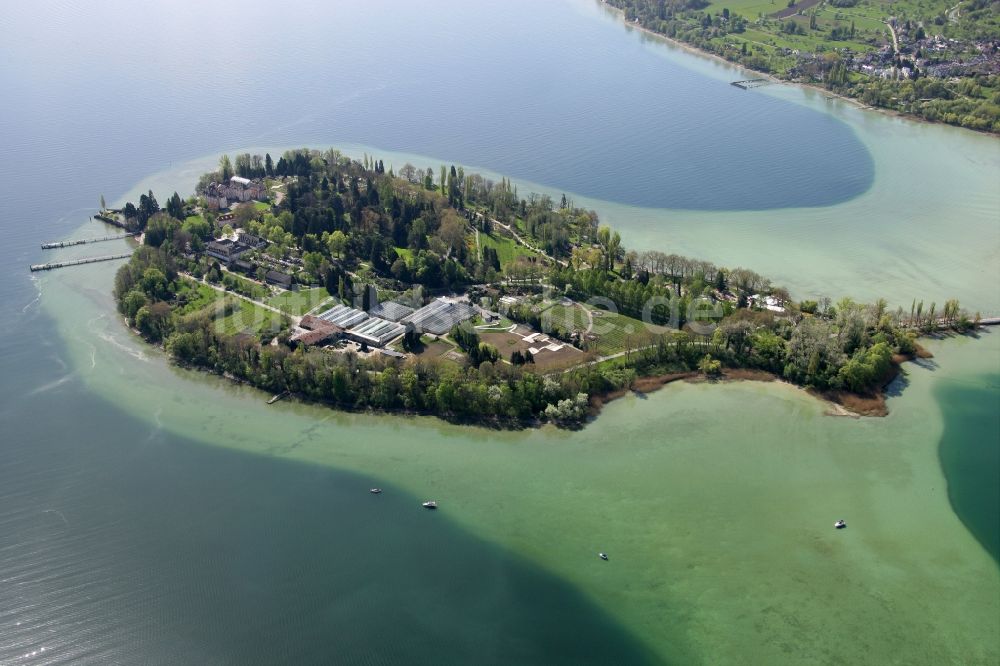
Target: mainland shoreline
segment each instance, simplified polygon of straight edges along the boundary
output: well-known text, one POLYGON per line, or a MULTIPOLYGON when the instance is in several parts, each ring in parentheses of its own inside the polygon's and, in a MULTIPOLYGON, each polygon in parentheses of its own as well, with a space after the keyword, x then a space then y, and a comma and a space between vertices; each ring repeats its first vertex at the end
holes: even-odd
POLYGON ((627 28, 634 29, 693 55, 722 63, 767 79, 771 84, 797 86, 815 91, 828 98, 843 101, 858 109, 884 114, 891 117, 933 126, 949 126, 974 132, 978 135, 989 136, 995 139, 1000 139, 1000 135, 988 131, 956 126, 948 123, 932 121, 922 117, 904 113, 891 109, 876 107, 864 103, 857 99, 827 89, 815 84, 781 79, 768 72, 763 72, 729 60, 717 54, 656 32, 636 23, 631 23, 626 19, 624 11, 601 0, 601 6, 610 12, 617 14, 622 24, 627 28))

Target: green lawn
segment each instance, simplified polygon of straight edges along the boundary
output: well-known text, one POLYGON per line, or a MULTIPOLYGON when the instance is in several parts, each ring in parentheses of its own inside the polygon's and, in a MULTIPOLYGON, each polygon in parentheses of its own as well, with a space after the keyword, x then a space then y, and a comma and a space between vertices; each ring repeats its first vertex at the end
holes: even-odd
POLYGON ((257 335, 263 330, 270 330, 277 332, 281 324, 279 315, 242 299, 234 299, 234 308, 231 314, 216 320, 217 329, 227 334, 246 333, 252 335, 257 335))
POLYGON ((731 12, 742 16, 752 21, 757 19, 761 15, 767 16, 786 8, 788 3, 777 0, 716 0, 710 3, 708 9, 713 15, 721 12, 723 8, 728 8, 731 12))
POLYGON ((479 237, 480 247, 486 247, 495 248, 502 268, 507 264, 513 261, 520 256, 534 256, 532 252, 509 237, 497 234, 488 234, 480 231, 479 237))
POLYGON ((286 291, 265 301, 269 305, 277 308, 290 315, 297 316, 303 315, 321 304, 333 300, 324 288, 303 289, 296 291, 286 291))
POLYGON ((178 300, 186 300, 184 304, 175 309, 175 314, 181 316, 207 308, 223 297, 222 293, 206 285, 186 278, 181 278, 177 294, 178 300))
POLYGON ((247 279, 231 271, 226 270, 222 272, 223 279, 220 285, 229 290, 257 300, 263 300, 270 296, 270 288, 262 284, 247 279))

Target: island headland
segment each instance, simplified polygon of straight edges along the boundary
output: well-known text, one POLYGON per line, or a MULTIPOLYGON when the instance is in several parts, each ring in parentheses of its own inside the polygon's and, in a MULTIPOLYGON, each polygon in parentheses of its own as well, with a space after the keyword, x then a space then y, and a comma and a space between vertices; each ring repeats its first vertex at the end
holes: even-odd
POLYGON ((649 391, 673 380, 782 379, 839 404, 840 414, 885 415, 884 389, 900 371, 901 362, 923 354, 919 335, 972 331, 983 322, 950 299, 941 307, 914 300, 908 312, 881 299, 868 305, 845 298, 795 301, 786 289, 748 268, 728 267, 665 252, 627 250, 619 234, 564 196, 522 195, 506 178, 496 182, 454 166, 420 170, 407 163, 396 172, 374 157, 352 160, 336 150, 289 150, 275 162, 270 155, 223 156, 216 171, 203 175, 192 197, 172 193, 162 210, 152 191, 114 211, 102 206, 99 218, 139 235, 140 246, 115 276, 115 298, 122 317, 148 342, 161 344, 175 362, 212 371, 272 393, 272 402, 289 395, 346 409, 432 414, 455 421, 517 428, 545 423, 577 428, 608 399, 633 391, 649 391))

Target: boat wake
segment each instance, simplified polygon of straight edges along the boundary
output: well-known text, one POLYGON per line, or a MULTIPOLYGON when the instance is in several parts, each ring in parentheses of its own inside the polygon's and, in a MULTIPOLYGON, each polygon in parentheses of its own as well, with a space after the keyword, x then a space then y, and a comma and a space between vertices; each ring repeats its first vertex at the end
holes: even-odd
POLYGON ((35 298, 25 305, 21 310, 21 314, 26 314, 32 307, 40 302, 41 294, 40 289, 36 294, 35 298))
POLYGON ((34 396, 56 388, 64 384, 72 379, 74 373, 70 373, 58 379, 38 387, 32 390, 28 393, 28 396, 34 396))
MULTIPOLYGON (((104 330, 99 330, 95 324, 107 317, 106 313, 103 313, 87 321, 87 329, 94 333, 101 339, 107 342, 137 359, 146 362, 150 361, 148 357, 141 349, 132 347, 120 341, 117 336, 104 330)), ((92 367, 96 367, 96 347, 95 351, 92 355, 92 367)))
POLYGON ((51 513, 56 515, 61 518, 65 525, 69 526, 68 521, 65 516, 61 511, 50 509, 46 510, 43 510, 42 513, 51 513))
POLYGON ((52 359, 57 363, 58 363, 61 368, 64 372, 70 369, 67 364, 58 354, 53 354, 49 356, 52 359))

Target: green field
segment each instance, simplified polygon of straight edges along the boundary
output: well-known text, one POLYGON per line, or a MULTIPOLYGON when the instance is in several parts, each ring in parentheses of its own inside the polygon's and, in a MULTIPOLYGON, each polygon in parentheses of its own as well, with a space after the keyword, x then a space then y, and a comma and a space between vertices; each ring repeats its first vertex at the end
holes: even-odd
POLYGON ((786 9, 788 4, 779 0, 712 0, 705 11, 716 16, 725 9, 750 21, 743 33, 732 33, 710 40, 715 45, 734 44, 739 47, 745 41, 749 48, 758 47, 758 51, 772 60, 772 68, 779 71, 793 64, 795 60, 784 61, 777 49, 793 49, 812 52, 848 48, 857 52, 872 51, 892 42, 886 23, 889 17, 897 17, 900 23, 908 19, 919 21, 928 35, 941 34, 949 36, 960 36, 964 28, 950 21, 935 21, 935 17, 943 17, 956 4, 951 0, 897 0, 893 1, 861 0, 853 7, 837 7, 825 1, 802 10, 802 13, 779 20, 773 15, 786 9), (854 37, 846 40, 832 40, 828 38, 832 29, 836 27, 848 28, 853 24, 855 31, 854 37), (805 35, 789 34, 781 29, 791 19, 803 28, 805 35), (815 28, 810 28, 810 19, 813 15, 816 19, 815 28))
POLYGON ((234 272, 224 270, 222 273, 222 281, 220 285, 230 291, 233 291, 254 299, 261 300, 265 299, 270 296, 271 292, 270 288, 262 284, 247 279, 234 272))
POLYGON ((185 300, 184 304, 175 309, 175 313, 179 316, 185 315, 205 309, 213 304, 225 295, 207 285, 185 278, 181 278, 177 294, 178 301, 185 300))
POLYGON ((244 333, 252 335, 256 335, 265 330, 272 330, 277 332, 281 324, 279 315, 242 299, 228 297, 233 299, 234 310, 229 314, 216 320, 217 330, 229 334, 244 333))
POLYGON ((324 288, 314 288, 310 289, 301 289, 297 291, 286 291, 265 301, 269 305, 279 309, 292 316, 301 316, 320 305, 333 300, 324 288))
POLYGON ((777 0, 717 0, 710 3, 708 9, 714 14, 722 11, 723 8, 727 8, 732 12, 743 16, 752 21, 756 19, 760 16, 767 16, 786 8, 788 3, 777 0))
POLYGON ((518 243, 512 238, 496 234, 488 234, 484 232, 479 232, 479 239, 480 247, 488 247, 496 249, 499 260, 502 268, 520 256, 534 256, 534 253, 518 243))

